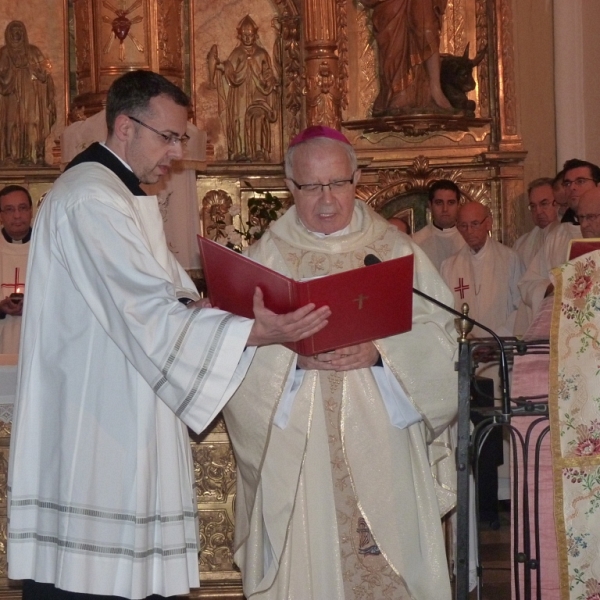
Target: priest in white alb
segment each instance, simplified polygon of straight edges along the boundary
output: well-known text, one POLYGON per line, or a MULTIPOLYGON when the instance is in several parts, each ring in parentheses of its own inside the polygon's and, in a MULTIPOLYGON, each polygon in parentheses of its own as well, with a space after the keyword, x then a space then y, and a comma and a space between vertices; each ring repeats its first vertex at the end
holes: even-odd
POLYGON ((456 228, 456 220, 460 203, 461 193, 455 182, 443 178, 432 183, 428 190, 429 206, 432 222, 413 234, 413 239, 423 250, 438 270, 444 260, 460 250, 465 244, 464 240, 456 228))
MULTIPOLYGON (((457 227, 466 241, 465 247, 457 253, 443 262, 441 269, 442 277, 454 294, 454 307, 459 311, 463 303, 468 303, 470 316, 493 330, 499 335, 513 336, 514 322, 520 299, 519 291, 517 285, 523 271, 521 260, 513 250, 492 239, 489 235, 492 229, 492 217, 488 207, 478 202, 470 202, 460 207, 457 222, 457 227)), ((477 327, 472 330, 473 337, 489 337, 487 333, 477 327)))
MULTIPOLYGON (((566 262, 568 257, 569 241, 582 237, 580 225, 576 222, 568 221, 561 222, 547 237, 543 245, 535 256, 519 283, 519 287, 523 302, 530 308, 532 319, 536 316, 545 297, 553 293, 553 285, 550 279, 550 270, 566 262)), ((577 213, 579 199, 583 193, 598 186, 600 182, 600 168, 595 164, 577 159, 571 159, 564 163, 562 186, 567 190, 567 197, 570 211, 574 217, 577 213)))
MULTIPOLYGON (((454 366, 456 344, 452 316, 414 295, 412 331, 313 356, 301 356, 280 345, 258 349, 246 377, 224 412, 238 467, 234 558, 241 570, 245 596, 249 599, 353 600, 361 598, 411 600, 450 600, 452 596, 440 517, 454 505, 455 476, 452 452, 438 437, 455 416, 457 408, 457 381, 454 366)), ((355 152, 343 134, 327 127, 314 125, 296 136, 286 155, 286 181, 295 203, 248 251, 253 259, 296 280, 327 275, 363 267, 366 254, 373 254, 383 261, 414 253, 414 286, 444 302, 451 302, 451 295, 435 269, 417 245, 354 196, 359 176, 355 152)))
POLYGON ((28 190, 20 185, 9 185, 0 190, 0 221, 2 225, 0 240, 0 354, 18 354, 19 348, 25 280, 31 235, 31 225, 33 213, 32 199, 28 190))
POLYGON ((23 600, 72 600, 116 597, 134 599, 168 597, 187 593, 199 584, 198 562, 199 542, 193 465, 187 427, 199 432, 209 424, 241 382, 252 354, 250 347, 302 338, 325 326, 329 310, 308 305, 289 315, 276 315, 265 309, 260 291, 254 296, 254 321, 202 306, 191 280, 168 249, 156 197, 146 195, 139 184, 153 184, 170 171, 171 162, 182 157, 189 103, 187 95, 163 77, 148 71, 132 71, 115 80, 107 95, 107 143, 95 143, 75 158, 47 195, 36 220, 30 257, 18 386, 11 440, 8 491, 8 577, 23 580, 23 600))
MULTIPOLYGON (((528 208, 534 225, 533 229, 517 239, 513 247, 521 259, 525 270, 527 269, 534 258, 545 242, 549 234, 559 225, 558 216, 558 206, 554 199, 553 180, 549 178, 540 178, 531 182, 528 186, 528 208)), ((533 319, 531 308, 525 302, 520 302, 516 319, 514 333, 518 335, 525 334, 533 319)))
POLYGON ((552 186, 553 180, 549 178, 540 178, 531 182, 528 186, 528 208, 534 225, 533 229, 519 237, 513 246, 513 250, 519 255, 525 268, 527 268, 551 231, 558 225, 558 208, 554 200, 554 195, 552 186))

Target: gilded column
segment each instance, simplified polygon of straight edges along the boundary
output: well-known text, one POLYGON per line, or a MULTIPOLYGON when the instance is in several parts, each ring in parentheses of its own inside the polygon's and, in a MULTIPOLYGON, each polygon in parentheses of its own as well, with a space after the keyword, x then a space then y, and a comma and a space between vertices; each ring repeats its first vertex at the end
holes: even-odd
POLYGON ((304 32, 305 40, 305 63, 306 81, 304 91, 306 98, 306 111, 307 125, 326 125, 340 130, 341 122, 341 106, 342 92, 340 87, 337 33, 336 4, 335 0, 305 0, 305 27, 304 32))

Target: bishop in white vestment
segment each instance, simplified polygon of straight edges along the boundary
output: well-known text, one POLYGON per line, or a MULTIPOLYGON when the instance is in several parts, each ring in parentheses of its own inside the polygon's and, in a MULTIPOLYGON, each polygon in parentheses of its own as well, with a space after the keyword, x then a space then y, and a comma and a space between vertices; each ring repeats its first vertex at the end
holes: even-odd
MULTIPOLYGON (((238 466, 234 559, 241 568, 245 595, 249 599, 350 600, 354 598, 432 600, 450 600, 451 594, 440 517, 454 505, 453 458, 448 446, 437 438, 457 413, 457 391, 454 364, 456 345, 452 316, 414 295, 412 331, 314 357, 299 356, 281 345, 257 350, 246 378, 224 411, 238 466)), ((452 301, 450 293, 425 255, 411 240, 353 196, 358 174, 352 149, 341 133, 318 125, 299 135, 291 169, 286 161, 286 172, 295 203, 248 252, 251 258, 296 280, 361 268, 368 253, 385 260, 414 253, 415 265, 414 286, 444 302, 452 301)))

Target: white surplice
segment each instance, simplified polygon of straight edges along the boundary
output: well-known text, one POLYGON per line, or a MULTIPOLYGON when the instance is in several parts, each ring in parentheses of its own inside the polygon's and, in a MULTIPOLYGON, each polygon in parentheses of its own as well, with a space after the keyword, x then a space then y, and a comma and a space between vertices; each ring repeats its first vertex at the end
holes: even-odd
MULTIPOLYGON (((499 335, 509 336, 513 334, 514 322, 520 299, 517 285, 523 271, 521 260, 513 250, 488 237, 483 248, 476 253, 468 246, 464 246, 460 251, 442 263, 441 273, 444 280, 454 294, 454 306, 458 311, 465 302, 469 304, 469 316, 489 327, 499 335)), ((475 327, 472 333, 476 337, 487 337, 490 335, 475 327)))
POLYGON ((247 367, 243 351, 253 321, 212 309, 187 309, 176 297, 198 298, 192 282, 167 248, 156 197, 135 196, 115 173, 98 162, 87 162, 69 169, 56 182, 37 216, 30 255, 29 273, 9 469, 9 516, 8 545, 9 578, 48 582, 70 591, 137 598, 155 594, 166 595, 184 594, 199 584, 198 561, 199 544, 194 472, 187 427, 200 432, 214 417, 239 384, 247 367))
POLYGON ((441 267, 442 262, 460 250, 465 245, 465 241, 456 227, 453 227, 441 230, 430 223, 415 233, 412 237, 413 241, 418 244, 439 271, 441 267))
POLYGON ((568 247, 570 240, 582 237, 580 226, 569 222, 565 222, 558 225, 547 237, 543 245, 533 259, 519 283, 519 288, 523 302, 531 309, 531 317, 534 319, 546 294, 547 287, 551 284, 550 275, 551 269, 567 262, 568 247))
MULTIPOLYGON (((532 230, 518 238, 513 246, 513 250, 515 250, 521 259, 525 272, 545 242, 549 234, 560 224, 559 221, 554 221, 541 230, 537 225, 532 230)), ((515 321, 514 335, 522 335, 526 332, 533 320, 533 314, 530 306, 521 300, 518 309, 515 321)))
MULTIPOLYGON (((258 349, 246 378, 224 410, 238 465, 235 543, 235 561, 241 567, 245 596, 252 599, 343 600, 346 596, 345 548, 340 544, 339 533, 345 525, 344 516, 336 510, 337 468, 330 454, 327 420, 333 418, 332 399, 321 391, 331 372, 311 370, 298 375, 294 353, 280 345, 258 349)), ((344 450, 343 462, 351 476, 344 489, 351 489, 375 542, 394 573, 404 581, 413 600, 450 600, 451 592, 439 515, 452 507, 454 478, 444 478, 442 462, 454 468, 453 456, 445 440, 438 437, 455 415, 457 404, 456 374, 454 370, 456 339, 451 316, 418 296, 413 297, 413 330, 375 342, 387 369, 379 375, 391 374, 420 419, 416 424, 398 403, 387 403, 381 395, 394 393, 372 373, 378 367, 339 372, 340 422, 335 422, 344 450)), ((372 253, 384 260, 415 253, 415 286, 447 303, 452 297, 437 272, 416 245, 358 200, 352 221, 345 235, 316 237, 299 223, 294 206, 248 251, 253 259, 294 279, 329 274, 363 266, 364 255, 372 253)), ((385 593, 375 571, 370 582, 372 597, 407 597, 391 584, 385 593)), ((356 590, 354 598, 364 597, 356 590)))
MULTIPOLYGON (((10 243, 0 233, 0 280, 1 286, 0 293, 2 298, 18 291, 24 293, 27 265, 30 243, 10 243)), ((22 317, 8 315, 0 321, 0 354, 18 354, 19 349, 20 333, 22 317)))
POLYGON ((525 269, 527 269, 535 256, 542 246, 550 233, 560 224, 557 220, 542 229, 536 226, 530 231, 519 237, 513 245, 513 249, 520 257, 525 269))

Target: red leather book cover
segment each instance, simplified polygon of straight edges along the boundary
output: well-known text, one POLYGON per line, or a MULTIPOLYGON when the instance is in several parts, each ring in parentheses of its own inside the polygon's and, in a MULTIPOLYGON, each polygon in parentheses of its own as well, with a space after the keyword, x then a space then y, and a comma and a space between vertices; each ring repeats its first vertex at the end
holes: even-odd
POLYGON ((412 326, 413 255, 406 256, 366 267, 305 281, 295 281, 219 244, 198 235, 201 257, 210 300, 213 306, 244 317, 253 318, 252 301, 254 291, 257 286, 263 291, 265 306, 278 314, 290 312, 310 302, 318 307, 328 305, 332 311, 328 325, 314 336, 286 346, 300 354, 311 355, 328 351, 409 331, 412 326))
POLYGON ((600 238, 589 238, 585 239, 574 239, 569 242, 569 251, 568 255, 570 261, 590 252, 600 249, 600 238))

